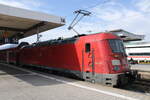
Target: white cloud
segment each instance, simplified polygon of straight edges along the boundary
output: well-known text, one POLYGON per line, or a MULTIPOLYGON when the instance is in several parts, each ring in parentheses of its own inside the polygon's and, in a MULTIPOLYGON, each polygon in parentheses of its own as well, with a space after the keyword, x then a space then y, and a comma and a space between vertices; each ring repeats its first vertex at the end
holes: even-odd
POLYGON ((136 6, 139 8, 139 10, 143 11, 144 12, 150 13, 150 0, 136 0, 135 4, 136 3, 136 6), (138 2, 137 1, 138 1, 138 2), (137 3, 136 2, 137 2, 137 3))
POLYGON ((33 9, 31 10, 36 9, 39 7, 44 5, 43 4, 42 2, 37 2, 34 0, 0 0, 0 4, 2 4, 15 7, 29 9, 33 9))
POLYGON ((30 9, 28 8, 31 8, 26 5, 20 2, 8 0, 0 0, 1 5, 2 4, 11 6, 16 7, 30 9))
MULTIPOLYGON (((118 0, 113 0, 110 2, 108 2, 104 4, 91 9, 91 10, 93 13, 92 17, 88 18, 84 18, 89 20, 84 20, 78 25, 75 28, 78 32, 82 34, 105 31, 106 30, 121 29, 119 28, 123 29, 127 30, 127 31, 139 34, 144 34, 148 37, 146 39, 148 40, 150 37, 148 32, 150 32, 150 12, 150 0, 131 0, 135 2, 130 3, 130 5, 124 5, 118 0)), ((63 37, 69 37, 75 35, 76 33, 72 31, 67 31, 67 30, 66 26, 59 28, 48 31, 44 33, 42 33, 43 37, 42 36, 41 40, 46 40, 54 38, 63 37)), ((31 0, 31 2, 30 2, 27 0, 20 0, 18 3, 18 0, 0 0, 0 3, 11 5, 18 7, 32 9, 39 9, 43 4, 39 2, 35 2, 35 0, 31 0)), ((24 40, 32 41, 30 40, 36 40, 36 36, 31 37, 33 38, 30 37, 24 40)))
MULTIPOLYGON (((84 20, 78 24, 75 28, 79 33, 83 34, 87 34, 99 32, 107 30, 122 29, 124 29, 130 32, 132 32, 138 34, 143 34, 147 35, 146 39, 150 38, 148 32, 150 32, 150 27, 149 29, 150 23, 150 15, 148 14, 144 14, 143 12, 129 8, 128 8, 121 4, 115 1, 107 3, 102 6, 100 6, 96 7, 90 10, 93 12, 94 12, 92 17, 90 18, 86 18, 88 17, 84 18, 89 20, 84 20)), ((59 29, 55 29, 52 31, 47 31, 49 32, 49 36, 51 36, 55 38, 60 37, 58 36, 64 37, 68 37, 76 34, 76 33, 72 31, 68 31, 67 32, 66 27, 64 27, 59 29)), ((42 38, 42 40, 46 39, 47 38, 42 38)), ((46 34, 43 37, 48 35, 46 34)), ((136 6, 136 3, 135 5, 132 6, 136 6)), ((138 1, 137 3, 139 3, 138 1)))
POLYGON ((94 16, 99 18, 103 20, 112 21, 116 20, 122 17, 124 13, 124 7, 115 1, 111 1, 111 2, 106 3, 102 5, 96 7, 91 10, 94 14, 94 16))
POLYGON ((123 29, 128 30, 126 31, 132 32, 138 34, 144 34, 148 37, 146 39, 150 38, 148 32, 150 32, 150 14, 144 12, 147 11, 148 11, 148 6, 150 2, 148 2, 147 1, 149 0, 140 0, 140 1, 133 4, 132 5, 133 7, 137 7, 135 9, 129 8, 124 5, 123 5, 120 3, 119 2, 107 3, 102 6, 99 6, 92 9, 93 13, 94 11, 94 15, 93 17, 100 23, 96 23, 93 27, 97 26, 101 26, 102 31, 106 30, 123 29), (144 10, 137 10, 140 8, 136 6, 139 4, 144 4, 145 2, 149 3, 147 4, 144 10))

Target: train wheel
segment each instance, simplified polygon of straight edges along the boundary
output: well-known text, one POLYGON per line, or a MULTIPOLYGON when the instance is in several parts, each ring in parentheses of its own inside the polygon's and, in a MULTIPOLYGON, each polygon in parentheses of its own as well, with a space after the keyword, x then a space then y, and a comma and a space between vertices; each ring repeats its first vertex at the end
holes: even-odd
POLYGON ((92 78, 91 83, 94 83, 95 85, 95 80, 93 79, 92 78))

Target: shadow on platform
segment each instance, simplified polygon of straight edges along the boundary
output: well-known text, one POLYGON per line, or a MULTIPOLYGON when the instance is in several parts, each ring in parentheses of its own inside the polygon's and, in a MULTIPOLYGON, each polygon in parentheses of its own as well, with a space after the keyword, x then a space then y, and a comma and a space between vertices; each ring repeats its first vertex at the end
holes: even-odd
MULTIPOLYGON (((0 64, 0 77, 3 76, 10 75, 19 79, 33 85, 34 86, 43 86, 52 85, 65 84, 60 82, 59 82, 49 78, 43 77, 38 74, 36 74, 32 73, 17 69, 16 66, 4 64, 0 64), (12 67, 9 67, 10 66, 12 67)), ((52 76, 50 77, 56 76, 49 73, 42 69, 43 70, 36 68, 37 69, 36 72, 38 71, 38 73, 45 75, 46 73, 46 76, 52 76)), ((67 79, 69 80, 66 80, 70 82, 78 81, 80 80, 67 79)), ((29 67, 30 68, 24 67, 23 68, 23 69, 33 70, 35 70, 35 68, 33 69, 32 67, 32 69, 29 67)))

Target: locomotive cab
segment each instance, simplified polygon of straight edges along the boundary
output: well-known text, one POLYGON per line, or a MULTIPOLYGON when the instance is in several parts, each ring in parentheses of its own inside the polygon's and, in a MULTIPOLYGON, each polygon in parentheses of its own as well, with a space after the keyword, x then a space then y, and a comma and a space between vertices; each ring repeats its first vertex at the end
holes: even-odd
POLYGON ((84 44, 85 45, 82 56, 83 56, 83 65, 82 67, 84 71, 83 77, 85 80, 94 82, 104 84, 104 85, 115 86, 119 84, 125 84, 129 82, 129 78, 136 75, 138 73, 132 72, 131 73, 130 68, 127 60, 127 56, 124 48, 123 41, 118 37, 117 36, 110 33, 102 33, 100 34, 94 34, 92 38, 95 38, 93 39, 87 39, 86 37, 86 40, 84 44))
POLYGON ((127 60, 126 56, 127 58, 127 56, 125 52, 125 51, 122 40, 118 39, 112 39, 108 40, 110 48, 110 60, 112 65, 112 69, 110 73, 116 73, 125 72, 130 70, 127 60))

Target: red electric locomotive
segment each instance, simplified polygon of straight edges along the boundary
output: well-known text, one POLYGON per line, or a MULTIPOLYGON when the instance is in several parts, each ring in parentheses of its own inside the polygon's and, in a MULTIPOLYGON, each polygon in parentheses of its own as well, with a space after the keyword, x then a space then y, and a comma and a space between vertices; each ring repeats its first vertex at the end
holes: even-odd
POLYGON ((19 64, 24 65, 38 66, 40 67, 47 68, 51 70, 59 71, 72 74, 82 79, 93 82, 100 83, 105 85, 114 86, 127 83, 129 80, 137 75, 137 73, 131 72, 131 71, 128 64, 125 51, 122 40, 117 36, 110 33, 97 33, 99 34, 94 34, 82 36, 77 36, 72 38, 53 40, 47 41, 25 46, 19 49, 18 60, 19 64))

